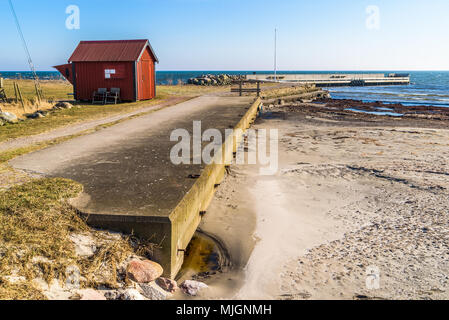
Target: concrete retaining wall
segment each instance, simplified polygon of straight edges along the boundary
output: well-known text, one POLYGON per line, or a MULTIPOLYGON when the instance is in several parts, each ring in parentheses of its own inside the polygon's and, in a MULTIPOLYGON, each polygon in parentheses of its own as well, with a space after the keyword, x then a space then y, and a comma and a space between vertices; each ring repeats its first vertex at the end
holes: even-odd
POLYGON ((213 198, 217 184, 220 184, 225 176, 226 164, 222 159, 232 159, 233 155, 243 138, 243 134, 250 126, 255 119, 262 101, 258 98, 253 104, 234 129, 234 135, 228 137, 222 147, 221 153, 215 156, 215 163, 208 165, 203 171, 200 177, 178 205, 169 216, 171 227, 171 238, 170 245, 161 249, 159 260, 165 260, 164 265, 166 269, 166 276, 174 278, 179 271, 184 260, 185 250, 190 242, 200 223, 201 219, 201 214, 206 211, 213 198), (166 261, 167 257, 170 257, 170 261, 166 261), (169 269, 166 268, 169 264, 169 269))

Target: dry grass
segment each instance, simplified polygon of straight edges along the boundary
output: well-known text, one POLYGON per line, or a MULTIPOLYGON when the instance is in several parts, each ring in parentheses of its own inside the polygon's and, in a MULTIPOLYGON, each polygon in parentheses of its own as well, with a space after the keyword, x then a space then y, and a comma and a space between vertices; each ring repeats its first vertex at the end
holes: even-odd
MULTIPOLYGON (((72 85, 68 82, 63 80, 50 80, 46 81, 40 81, 41 88, 44 94, 44 98, 48 100, 65 100, 69 99, 68 93, 73 93, 73 89, 72 85)), ((5 90, 8 98, 15 98, 13 83, 15 82, 19 85, 23 98, 29 101, 36 101, 36 95, 35 88, 33 80, 15 80, 5 79, 4 84, 5 90)))
POLYGON ((29 114, 33 113, 38 110, 48 110, 53 108, 54 104, 53 102, 50 102, 46 100, 45 101, 41 101, 41 103, 37 104, 36 105, 34 101, 26 101, 23 107, 20 103, 18 104, 13 102, 11 103, 1 105, 1 111, 5 112, 9 112, 15 114, 18 118, 25 119, 27 114, 29 114))
POLYGON ((105 285, 112 288, 117 287, 118 274, 117 267, 137 250, 142 252, 142 247, 151 248, 148 243, 142 243, 137 240, 120 236, 111 238, 110 234, 92 230, 71 206, 67 205, 67 199, 77 196, 82 190, 82 186, 70 180, 57 178, 59 179, 40 179, 0 192, 0 299, 43 299, 42 295, 37 288, 33 287, 32 280, 38 278, 43 278, 49 283, 54 279, 65 282, 67 266, 77 266, 84 280, 80 286, 96 287, 100 285, 105 285), (90 258, 81 258, 76 255, 74 245, 70 239, 72 233, 88 234, 95 239, 97 250, 94 256, 90 258), (26 279, 16 283, 11 283, 4 278, 11 275, 26 279))
POLYGON ((16 283, 10 283, 9 281, 3 280, 0 276, 0 300, 47 300, 45 296, 34 286, 29 282, 25 281, 21 281, 16 283))
POLYGON ((160 94, 164 96, 186 96, 191 97, 217 92, 229 92, 232 86, 206 86, 184 85, 177 85, 171 86, 166 85, 162 86, 157 86, 157 94, 160 94))

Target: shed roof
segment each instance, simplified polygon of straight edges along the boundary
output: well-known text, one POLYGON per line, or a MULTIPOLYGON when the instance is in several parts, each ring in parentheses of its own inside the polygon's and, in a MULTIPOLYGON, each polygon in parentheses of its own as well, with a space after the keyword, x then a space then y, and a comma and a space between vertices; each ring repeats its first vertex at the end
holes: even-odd
POLYGON ((110 62, 133 61, 138 61, 146 48, 149 47, 152 54, 157 63, 158 59, 148 40, 112 40, 110 41, 81 41, 70 58, 68 62, 110 62))

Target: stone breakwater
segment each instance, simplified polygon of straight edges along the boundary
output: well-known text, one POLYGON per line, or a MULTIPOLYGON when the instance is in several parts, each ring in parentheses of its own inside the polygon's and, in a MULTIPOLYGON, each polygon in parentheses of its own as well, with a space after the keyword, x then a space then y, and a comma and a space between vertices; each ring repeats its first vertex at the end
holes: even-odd
POLYGON ((206 74, 208 75, 204 75, 194 78, 192 78, 188 80, 188 84, 191 84, 201 86, 221 86, 230 85, 235 81, 245 80, 247 76, 241 75, 232 75, 224 74, 216 75, 206 74))

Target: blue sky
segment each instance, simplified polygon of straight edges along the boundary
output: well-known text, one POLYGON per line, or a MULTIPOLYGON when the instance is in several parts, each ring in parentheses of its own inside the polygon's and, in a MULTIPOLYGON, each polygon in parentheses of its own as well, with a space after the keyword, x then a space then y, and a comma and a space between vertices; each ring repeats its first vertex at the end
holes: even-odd
MULTIPOLYGON (((52 70, 50 66, 65 63, 80 40, 131 39, 149 38, 160 60, 159 70, 271 70, 273 66, 273 40, 275 27, 279 28, 278 51, 278 69, 283 70, 449 70, 449 1, 445 0, 306 0, 131 0, 125 1, 103 0, 13 0, 33 59, 38 70, 52 70), (68 30, 65 25, 67 16, 65 12, 68 5, 77 5, 80 9, 80 30, 68 30), (378 6, 380 15, 379 29, 367 29, 366 22, 369 17, 365 9, 370 5, 378 6)), ((28 70, 26 59, 8 4, 7 0, 0 0, 0 23, 2 30, 2 43, 0 49, 0 70, 7 71, 28 70)))

